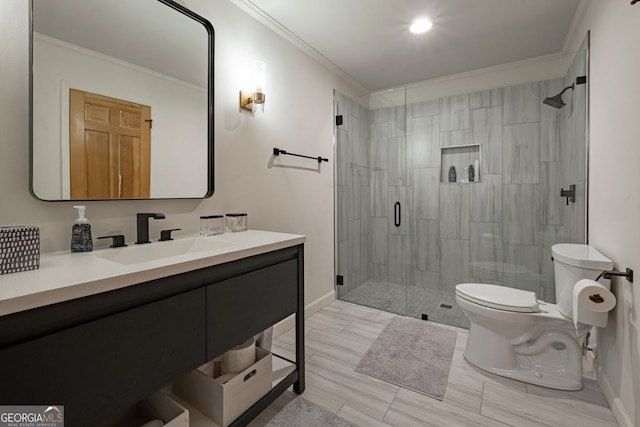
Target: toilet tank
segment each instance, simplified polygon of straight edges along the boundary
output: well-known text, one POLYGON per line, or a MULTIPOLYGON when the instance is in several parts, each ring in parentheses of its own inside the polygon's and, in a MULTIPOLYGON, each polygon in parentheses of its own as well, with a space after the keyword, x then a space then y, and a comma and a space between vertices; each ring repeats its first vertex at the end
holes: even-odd
MULTIPOLYGON (((552 245, 552 254, 554 266, 555 281, 556 303, 560 312, 568 318, 573 319, 573 287, 580 279, 590 279, 594 280, 599 276, 602 271, 613 269, 613 262, 606 257, 591 246, 583 244, 572 244, 564 243, 552 245)), ((608 289, 610 288, 610 281, 604 279, 599 282, 608 289)))

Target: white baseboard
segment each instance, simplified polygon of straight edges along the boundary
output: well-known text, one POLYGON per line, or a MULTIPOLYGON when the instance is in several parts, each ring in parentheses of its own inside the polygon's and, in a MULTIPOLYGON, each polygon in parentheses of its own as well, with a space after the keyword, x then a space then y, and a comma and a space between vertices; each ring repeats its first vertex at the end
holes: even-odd
MULTIPOLYGON (((336 298, 335 291, 332 291, 305 306, 305 318, 307 318, 334 302, 336 298)), ((295 315, 291 315, 274 325, 273 334, 273 339, 284 333, 295 326, 295 315)))
POLYGON ((621 401, 614 391, 607 377, 600 366, 597 365, 597 375, 598 383, 610 407, 619 426, 624 427, 634 427, 634 424, 621 401))

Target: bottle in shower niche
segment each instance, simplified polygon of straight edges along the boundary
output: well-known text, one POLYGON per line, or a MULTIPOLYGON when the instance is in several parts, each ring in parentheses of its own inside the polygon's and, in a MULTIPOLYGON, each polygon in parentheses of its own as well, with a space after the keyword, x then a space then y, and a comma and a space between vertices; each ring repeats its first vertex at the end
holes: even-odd
POLYGON ((470 182, 474 182, 475 178, 474 164, 470 164, 467 170, 468 172, 468 181, 470 182))
POLYGON ((71 244, 71 252, 89 252, 93 250, 93 245, 91 231, 91 226, 85 216, 85 206, 74 206, 74 208, 78 210, 78 217, 72 227, 71 244))
POLYGON ((457 180, 457 173, 455 167, 456 166, 451 165, 448 174, 448 181, 451 182, 456 182, 457 180))

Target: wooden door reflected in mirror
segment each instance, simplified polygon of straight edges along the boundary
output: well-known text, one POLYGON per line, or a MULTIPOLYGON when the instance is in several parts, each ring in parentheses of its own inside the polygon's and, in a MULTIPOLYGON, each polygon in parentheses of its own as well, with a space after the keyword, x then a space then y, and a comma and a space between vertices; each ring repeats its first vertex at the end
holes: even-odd
POLYGON ((69 89, 69 130, 71 199, 113 199, 148 198, 150 191, 150 170, 151 130, 152 124, 150 107, 128 101, 77 90, 69 89))

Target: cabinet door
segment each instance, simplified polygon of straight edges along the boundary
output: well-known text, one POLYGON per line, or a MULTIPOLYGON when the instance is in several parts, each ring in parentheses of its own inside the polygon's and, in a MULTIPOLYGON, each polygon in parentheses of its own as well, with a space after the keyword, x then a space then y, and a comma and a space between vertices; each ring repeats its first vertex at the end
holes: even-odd
POLYGON ((207 286, 207 358, 210 360, 290 315, 296 312, 298 292, 298 259, 293 259, 288 261, 267 267, 207 286))
POLYGON ((8 348, 0 350, 0 375, 3 385, 0 389, 0 403, 5 404, 27 404, 64 405, 67 424, 71 426, 93 426, 105 416, 123 408, 164 386, 174 379, 205 362, 205 289, 198 289, 123 312, 8 348))

